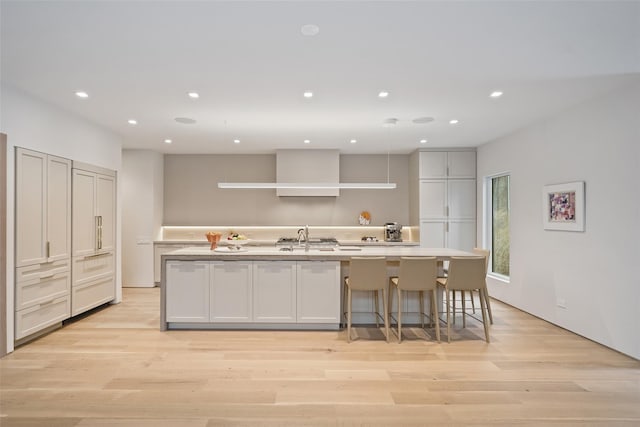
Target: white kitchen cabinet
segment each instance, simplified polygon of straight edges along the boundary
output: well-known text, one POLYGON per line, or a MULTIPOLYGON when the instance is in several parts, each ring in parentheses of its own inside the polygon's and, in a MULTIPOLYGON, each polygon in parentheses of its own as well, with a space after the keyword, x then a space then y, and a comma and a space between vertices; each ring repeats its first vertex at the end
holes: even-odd
POLYGON ((251 322, 253 318, 252 275, 253 270, 251 261, 214 261, 211 265, 210 321, 213 322, 236 323, 251 322))
POLYGON ((296 261, 253 261, 253 321, 260 323, 295 323, 297 318, 296 309, 296 261))
POLYGON ((181 244, 154 244, 154 283, 161 283, 161 257, 162 255, 173 251, 179 249, 186 247, 185 245, 181 244))
POLYGON ((419 185, 420 209, 420 219, 439 219, 447 217, 447 180, 441 179, 437 180, 421 180, 419 185))
POLYGON ((340 310, 341 291, 340 276, 340 263, 333 261, 297 261, 297 323, 314 323, 335 324, 340 322, 341 315, 340 310))
POLYGON ((420 223, 420 238, 422 247, 437 248, 452 248, 469 251, 475 247, 476 237, 475 229, 476 225, 475 220, 422 220, 420 223))
POLYGON ((16 191, 15 220, 16 224, 15 253, 15 302, 15 339, 22 339, 70 317, 71 211, 71 178, 72 162, 66 159, 16 147, 16 191))
POLYGON ((442 247, 469 250, 476 246, 475 224, 476 216, 476 151, 468 151, 424 151, 419 153, 419 198, 418 207, 420 226, 420 241, 422 247, 442 247))
POLYGON ((467 151, 423 151, 419 153, 419 179, 434 179, 445 178, 452 179, 467 178, 476 179, 476 152, 469 150, 467 151))
POLYGON ((61 297, 35 305, 25 309, 16 312, 15 339, 19 340, 61 322, 69 317, 70 307, 70 296, 66 295, 61 297))
POLYGON ((210 261, 167 261, 166 266, 166 318, 167 322, 207 323, 210 319, 210 293, 211 289, 210 270, 210 261))
POLYGON ((73 190, 72 197, 72 277, 71 303, 72 314, 76 315, 115 299, 115 232, 116 226, 115 219, 116 181, 115 172, 74 161, 72 173, 73 190))
POLYGON ((69 259, 71 251, 71 161, 66 159, 28 150, 16 148, 16 267, 69 259))
POLYGON ((96 253, 113 251, 115 247, 115 177, 81 169, 73 169, 73 256, 80 256, 91 255, 96 253))

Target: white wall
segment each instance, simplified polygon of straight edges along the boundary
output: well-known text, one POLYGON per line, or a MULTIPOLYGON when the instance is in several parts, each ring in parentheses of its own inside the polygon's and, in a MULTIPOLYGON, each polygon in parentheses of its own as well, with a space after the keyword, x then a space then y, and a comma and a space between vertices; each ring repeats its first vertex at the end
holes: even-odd
MULTIPOLYGON (((120 180, 122 142, 120 137, 75 115, 39 100, 21 91, 3 84, 0 89, 1 93, 0 108, 0 131, 7 134, 7 171, 8 175, 7 190, 7 247, 5 248, 7 256, 7 293, 6 297, 8 333, 8 351, 13 351, 14 331, 14 286, 9 285, 14 283, 14 214, 15 184, 14 180, 15 146, 23 147, 74 160, 92 164, 117 171, 120 180)), ((121 256, 120 239, 117 237, 116 280, 116 301, 121 301, 121 256)), ((118 182, 117 207, 117 225, 116 236, 121 236, 120 226, 121 222, 121 184, 118 182)))
POLYGON ((122 282, 124 287, 154 287, 154 282, 153 257, 153 241, 159 239, 162 225, 163 193, 163 154, 151 151, 135 150, 124 150, 122 160, 122 178, 123 208, 122 227, 123 277, 122 282))
MULTIPOLYGON (((588 338, 636 358, 640 358, 640 207, 640 83, 583 104, 543 122, 482 146, 478 150, 478 169, 479 195, 484 176, 507 171, 511 174, 511 273, 510 284, 490 279, 489 290, 491 295, 514 306, 588 338), (586 232, 544 231, 542 223, 542 189, 543 185, 584 180, 586 184, 586 232), (566 300, 566 310, 557 306, 558 299, 566 300)), ((482 201, 479 197, 478 230, 482 223, 482 201)), ((478 241, 483 241, 479 232, 478 241)))

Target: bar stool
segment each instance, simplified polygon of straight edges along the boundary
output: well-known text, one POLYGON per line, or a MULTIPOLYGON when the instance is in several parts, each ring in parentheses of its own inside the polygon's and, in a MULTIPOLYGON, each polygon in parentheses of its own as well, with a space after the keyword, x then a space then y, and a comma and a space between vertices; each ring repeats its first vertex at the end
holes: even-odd
POLYGON ((473 248, 472 253, 476 254, 485 258, 485 284, 483 290, 488 312, 490 324, 493 324, 493 320, 491 306, 490 299, 486 282, 486 276, 488 272, 488 264, 490 256, 490 250, 479 248, 473 248))
POLYGON ((440 342, 439 317, 436 302, 438 263, 436 257, 402 257, 400 261, 399 273, 399 277, 391 277, 389 281, 389 317, 391 317, 391 309, 393 297, 393 286, 397 293, 398 304, 397 327, 398 343, 400 343, 402 335, 401 329, 402 323, 402 291, 417 291, 419 294, 421 325, 424 329, 424 291, 430 292, 430 312, 429 316, 432 324, 434 323, 434 312, 435 314, 435 325, 437 342, 440 342))
MULTIPOLYGON (((484 257, 452 257, 449 266, 448 278, 438 278, 437 281, 439 285, 444 287, 446 293, 447 315, 447 330, 448 340, 450 343, 450 313, 449 296, 451 291, 479 291, 480 301, 480 307, 485 334, 485 338, 488 344, 490 342, 486 312, 485 293, 481 290, 484 288, 486 280, 485 267, 486 263, 484 257)), ((466 327, 466 322, 465 299, 462 300, 463 310, 463 328, 466 327)))
POLYGON ((345 277, 344 283, 347 294, 347 342, 351 342, 352 304, 352 291, 373 291, 375 300, 375 308, 376 326, 379 326, 378 317, 384 319, 386 340, 388 343, 389 337, 389 327, 387 305, 387 278, 386 261, 385 257, 352 257, 350 260, 350 269, 349 276, 345 277), (383 316, 379 310, 379 290, 382 290, 383 310, 383 316))

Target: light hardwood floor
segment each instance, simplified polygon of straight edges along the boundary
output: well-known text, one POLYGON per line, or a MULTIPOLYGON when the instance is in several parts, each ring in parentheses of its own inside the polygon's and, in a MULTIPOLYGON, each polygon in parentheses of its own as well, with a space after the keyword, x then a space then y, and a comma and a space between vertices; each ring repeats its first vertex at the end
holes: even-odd
POLYGON ((640 425, 640 362, 632 359, 493 300, 494 324, 490 328, 492 343, 484 343, 482 326, 472 320, 464 332, 457 321, 451 344, 443 343, 422 340, 419 329, 406 328, 407 336, 401 344, 383 342, 380 332, 356 328, 359 335, 372 337, 347 344, 344 332, 204 331, 159 331, 159 290, 155 289, 124 289, 124 303, 106 308, 22 347, 0 360, 0 426, 7 426, 241 426, 413 426, 436 425, 640 425))

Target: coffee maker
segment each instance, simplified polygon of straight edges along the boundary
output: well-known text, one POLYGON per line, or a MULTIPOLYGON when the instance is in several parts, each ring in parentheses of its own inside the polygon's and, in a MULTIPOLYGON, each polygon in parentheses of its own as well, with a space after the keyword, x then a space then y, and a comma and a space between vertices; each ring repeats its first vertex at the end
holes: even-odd
POLYGON ((389 222, 385 224, 385 241, 390 242, 402 242, 401 233, 402 226, 395 222, 389 222))

